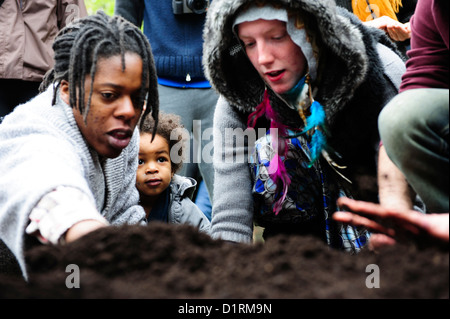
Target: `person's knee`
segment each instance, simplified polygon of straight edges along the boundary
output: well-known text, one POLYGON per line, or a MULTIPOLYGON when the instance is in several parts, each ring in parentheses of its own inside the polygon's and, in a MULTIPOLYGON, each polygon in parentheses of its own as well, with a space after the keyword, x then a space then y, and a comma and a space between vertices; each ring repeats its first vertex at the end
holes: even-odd
POLYGON ((437 91, 428 89, 417 89, 403 92, 398 95, 387 104, 380 114, 378 122, 380 135, 382 140, 385 145, 393 147, 399 143, 402 145, 412 138, 413 135, 420 131, 426 130, 430 123, 434 108, 439 108, 440 99, 436 95, 437 91))
POLYGON ((378 120, 378 126, 381 139, 384 145, 387 147, 394 143, 399 142, 399 138, 404 135, 403 134, 407 128, 405 115, 402 107, 405 103, 404 99, 400 96, 401 95, 397 96, 386 105, 380 114, 378 120))

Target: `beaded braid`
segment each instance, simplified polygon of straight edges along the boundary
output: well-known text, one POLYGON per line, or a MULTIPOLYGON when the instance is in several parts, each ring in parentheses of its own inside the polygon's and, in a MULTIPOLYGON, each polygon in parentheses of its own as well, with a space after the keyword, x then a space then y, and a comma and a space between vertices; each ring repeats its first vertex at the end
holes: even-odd
POLYGON ((90 108, 93 84, 97 68, 98 58, 108 58, 117 55, 121 56, 123 71, 125 67, 125 53, 130 52, 137 53, 143 60, 142 85, 139 97, 139 105, 141 109, 147 105, 141 117, 146 118, 150 112, 156 123, 153 131, 156 132, 159 110, 159 100, 157 88, 157 79, 151 47, 145 35, 136 27, 121 17, 117 16, 110 17, 101 11, 96 14, 78 20, 67 26, 58 33, 53 45, 55 65, 45 76, 40 88, 41 93, 51 85, 55 85, 53 100, 53 106, 56 101, 57 92, 62 80, 69 81, 70 107, 77 107, 86 119, 90 108), (85 79, 88 73, 91 77, 91 88, 87 103, 85 106, 85 79), (147 93, 145 83, 149 83, 149 89, 147 93))

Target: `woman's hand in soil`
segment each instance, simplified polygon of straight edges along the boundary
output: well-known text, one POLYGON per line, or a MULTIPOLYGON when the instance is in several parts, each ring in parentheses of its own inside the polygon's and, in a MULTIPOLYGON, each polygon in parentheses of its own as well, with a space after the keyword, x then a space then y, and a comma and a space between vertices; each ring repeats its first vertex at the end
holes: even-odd
POLYGON ((337 212, 333 215, 333 219, 337 221, 355 226, 362 226, 375 233, 381 235, 372 236, 371 241, 373 245, 377 247, 398 241, 414 241, 419 242, 424 240, 429 241, 445 243, 449 243, 449 214, 424 214, 413 210, 403 211, 388 209, 379 205, 374 203, 358 201, 347 198, 339 198, 338 205, 345 212, 337 212))
POLYGON ((72 242, 80 238, 89 233, 98 229, 106 226, 105 224, 95 220, 85 220, 74 225, 66 232, 65 241, 68 243, 72 242))

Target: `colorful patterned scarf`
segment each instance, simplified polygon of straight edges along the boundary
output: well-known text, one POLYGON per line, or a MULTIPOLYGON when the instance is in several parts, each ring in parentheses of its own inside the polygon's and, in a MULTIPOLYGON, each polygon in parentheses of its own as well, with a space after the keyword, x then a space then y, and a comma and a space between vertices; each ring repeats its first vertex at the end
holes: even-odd
MULTIPOLYGON (((281 195, 275 204, 274 209, 276 215, 282 210, 282 204, 287 196, 287 192, 291 182, 289 175, 286 169, 285 162, 288 151, 288 144, 287 139, 290 134, 288 132, 288 127, 279 121, 276 114, 271 106, 269 96, 267 88, 264 93, 263 100, 249 116, 247 126, 251 128, 255 128, 257 120, 264 115, 270 122, 270 132, 273 148, 275 152, 273 159, 270 161, 269 174, 281 195)), ((312 167, 327 147, 327 143, 325 121, 325 112, 322 105, 310 96, 312 104, 310 107, 310 113, 309 117, 304 119, 305 125, 304 130, 294 134, 292 137, 303 135, 309 135, 311 139, 309 145, 311 156, 308 166, 312 167)), ((308 75, 305 75, 299 82, 287 95, 292 94, 300 97, 304 87, 312 94, 309 85, 308 75)), ((296 101, 298 109, 303 112, 300 101, 296 101)))
POLYGON ((270 122, 270 135, 273 136, 273 148, 275 151, 274 159, 270 162, 269 175, 277 186, 277 189, 282 189, 282 195, 275 205, 274 210, 277 215, 282 208, 282 204, 286 197, 288 188, 291 182, 283 161, 286 157, 288 149, 287 146, 287 140, 282 137, 287 137, 287 127, 278 120, 276 114, 273 110, 270 104, 270 101, 267 89, 266 88, 262 103, 258 105, 255 111, 248 118, 247 126, 253 128, 256 126, 256 122, 260 117, 265 116, 270 122))

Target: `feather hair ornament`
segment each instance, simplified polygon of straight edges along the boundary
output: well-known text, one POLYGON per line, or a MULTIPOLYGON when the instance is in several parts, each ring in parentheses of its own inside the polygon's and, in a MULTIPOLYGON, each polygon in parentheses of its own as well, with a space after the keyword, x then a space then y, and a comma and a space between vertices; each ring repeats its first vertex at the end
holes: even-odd
MULTIPOLYGON (((311 160, 309 164, 311 168, 314 164, 320 157, 323 151, 327 149, 327 136, 328 134, 326 126, 326 115, 323 106, 319 102, 314 100, 310 83, 309 75, 306 82, 309 87, 309 97, 312 103, 310 107, 310 115, 306 119, 305 127, 301 134, 308 133, 311 137, 310 147, 311 155, 311 160)), ((302 117, 304 111, 299 104, 299 112, 302 117)))
POLYGON ((338 155, 332 148, 328 146, 327 141, 328 132, 326 124, 326 114, 323 107, 319 102, 314 100, 309 78, 308 75, 306 82, 309 87, 309 97, 312 103, 310 107, 310 116, 305 119, 304 111, 299 103, 298 108, 300 116, 305 120, 305 129, 299 134, 308 134, 312 137, 309 145, 311 153, 311 160, 308 166, 310 169, 320 157, 322 155, 326 161, 336 173, 352 185, 352 182, 340 172, 336 169, 346 169, 346 166, 340 166, 334 161, 333 161, 328 152, 329 151, 337 155, 338 155))

